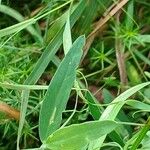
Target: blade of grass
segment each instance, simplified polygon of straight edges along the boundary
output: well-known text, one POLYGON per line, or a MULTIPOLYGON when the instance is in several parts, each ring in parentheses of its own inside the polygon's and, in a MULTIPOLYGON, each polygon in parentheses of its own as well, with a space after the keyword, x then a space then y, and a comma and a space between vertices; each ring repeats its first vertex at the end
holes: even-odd
MULTIPOLYGON (((117 102, 117 104, 113 104, 107 107, 102 114, 100 118, 100 120, 105 120, 109 119, 110 120, 114 120, 122 107, 123 106, 125 102, 124 101, 132 95, 141 89, 150 84, 150 82, 145 82, 147 83, 143 83, 135 86, 129 89, 120 95, 116 98, 114 100, 112 103, 117 102)), ((92 148, 99 149, 102 145, 102 144, 104 141, 106 137, 106 135, 104 135, 104 136, 93 142, 91 142, 92 148)))
POLYGON ((134 7, 134 1, 132 0, 128 3, 127 9, 127 13, 125 22, 126 24, 126 28, 130 31, 134 30, 133 29, 134 23, 133 25, 134 22, 133 21, 134 7))
MULTIPOLYGON (((1 12, 10 16, 16 19, 17 21, 22 22, 25 20, 24 18, 20 13, 13 9, 9 7, 4 5, 0 5, 0 12, 1 12)), ((43 40, 41 36, 35 29, 33 26, 29 26, 28 28, 27 26, 27 30, 33 35, 34 38, 34 36, 39 39, 37 40, 41 43, 43 43, 43 40)), ((6 32, 5 34, 7 35, 9 33, 6 32)), ((11 32, 13 32, 12 30, 11 32)))
MULTIPOLYGON (((51 60, 52 60, 55 54, 61 45, 62 44, 62 40, 63 32, 64 28, 62 26, 62 29, 57 33, 56 34, 52 40, 50 42, 46 48, 42 55, 39 59, 36 65, 31 73, 25 82, 25 84, 35 84, 42 74, 51 60)), ((77 7, 71 15, 70 19, 71 29, 75 23, 78 19, 82 13, 83 12, 85 3, 86 3, 85 0, 82 0, 78 5, 77 7)))
POLYGON ((25 90, 25 92, 23 92, 21 98, 22 96, 21 106, 20 111, 21 109, 19 124, 18 132, 17 139, 17 150, 20 150, 19 145, 19 141, 21 136, 21 132, 23 128, 24 124, 25 117, 26 113, 26 109, 23 108, 27 108, 28 103, 28 99, 30 91, 29 90, 25 90))
POLYGON ((24 21, 11 26, 0 30, 0 38, 5 37, 3 36, 9 35, 16 32, 20 31, 26 28, 30 25, 35 23, 36 20, 33 18, 29 19, 24 21))
POLYGON ((150 105, 136 100, 128 100, 127 99, 126 104, 134 108, 135 109, 146 110, 150 110, 150 105))
POLYGON ((67 3, 69 3, 73 0, 71 0, 67 2, 58 7, 53 9, 54 10, 50 10, 50 11, 43 14, 39 16, 38 15, 33 18, 26 20, 11 26, 5 28, 0 30, 0 38, 6 36, 6 35, 10 35, 11 34, 22 30, 26 28, 30 25, 33 24, 40 19, 48 15, 61 8, 67 5, 69 4, 67 3))
POLYGON ((28 85, 16 84, 2 83, 0 81, 0 85, 3 89, 4 87, 8 89, 19 90, 47 90, 48 88, 48 86, 40 85, 28 85))
POLYGON ((150 129, 150 116, 147 121, 147 122, 144 127, 140 130, 137 138, 133 144, 130 150, 137 150, 138 147, 145 136, 146 134, 150 129))
POLYGON ((70 17, 72 5, 72 4, 71 2, 70 8, 68 12, 68 15, 65 27, 63 34, 63 43, 64 51, 65 55, 66 55, 72 46, 72 41, 71 32, 70 21, 70 17))
POLYGON ((98 106, 99 104, 99 103, 95 98, 90 92, 91 91, 87 91, 85 97, 88 103, 89 109, 93 118, 95 119, 93 120, 98 120, 100 117, 102 113, 103 108, 98 106), (95 105, 92 104, 97 104, 97 106, 95 105))
POLYGON ((140 52, 138 50, 134 50, 135 55, 136 55, 144 62, 149 65, 150 65, 150 59, 146 57, 140 52))

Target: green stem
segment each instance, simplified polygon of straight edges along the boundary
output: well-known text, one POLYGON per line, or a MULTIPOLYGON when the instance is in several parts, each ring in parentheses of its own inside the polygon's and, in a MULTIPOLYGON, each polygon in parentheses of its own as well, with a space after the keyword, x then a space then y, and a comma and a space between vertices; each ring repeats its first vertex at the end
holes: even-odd
POLYGON ((133 144, 130 150, 136 150, 143 139, 148 131, 149 131, 150 127, 150 117, 149 117, 146 124, 145 125, 140 131, 140 134, 139 135, 133 144))

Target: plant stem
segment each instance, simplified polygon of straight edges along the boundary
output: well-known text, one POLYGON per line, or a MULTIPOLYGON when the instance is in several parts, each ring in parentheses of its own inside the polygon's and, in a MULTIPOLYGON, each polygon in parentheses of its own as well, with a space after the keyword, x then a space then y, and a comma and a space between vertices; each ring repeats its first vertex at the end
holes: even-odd
MULTIPOLYGON (((123 86, 126 86, 128 82, 127 77, 126 71, 125 60, 124 52, 123 50, 124 48, 121 38, 119 38, 117 34, 119 33, 116 33, 115 47, 116 51, 116 56, 119 72, 120 76, 120 80, 123 86)), ((122 12, 123 11, 119 11, 116 15, 116 18, 117 26, 120 26, 120 16, 122 12)), ((124 91, 123 88, 122 91, 124 91)))

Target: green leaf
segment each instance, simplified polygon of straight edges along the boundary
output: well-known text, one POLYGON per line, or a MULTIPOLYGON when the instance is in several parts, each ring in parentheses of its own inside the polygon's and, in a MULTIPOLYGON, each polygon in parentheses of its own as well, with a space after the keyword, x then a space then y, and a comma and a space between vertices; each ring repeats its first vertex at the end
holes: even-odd
POLYGON ((135 41, 136 44, 138 40, 139 41, 138 44, 139 42, 144 43, 150 43, 150 35, 146 34, 148 35, 144 34, 146 35, 138 35, 136 38, 137 41, 135 41))
MULTIPOLYGON (((30 25, 33 24, 40 19, 46 16, 59 9, 63 7, 72 1, 69 1, 65 3, 56 8, 54 8, 54 9, 47 12, 39 16, 37 15, 36 17, 23 21, 19 23, 5 28, 0 30, 0 38, 4 36, 9 35, 13 33, 18 32, 26 28, 30 25)), ((20 18, 20 16, 18 15, 17 15, 17 19, 21 19, 20 18), (19 18, 18 17, 19 16, 19 18)), ((12 12, 12 11, 13 10, 9 9, 10 12, 12 12)), ((16 13, 14 10, 13 13, 15 13, 16 15, 16 13)))
POLYGON ((57 70, 50 84, 41 107, 39 122, 39 132, 41 140, 43 141, 60 126, 61 121, 62 117, 62 110, 63 112, 65 108, 69 97, 70 92, 75 80, 76 76, 76 69, 79 64, 82 54, 82 49, 84 45, 85 41, 85 38, 82 36, 75 41, 72 47, 63 60, 57 70))
POLYGON ((66 12, 57 19, 56 20, 53 25, 49 28, 46 34, 47 34, 46 36, 46 40, 45 38, 46 42, 47 43, 53 39, 58 32, 60 32, 60 31, 64 26, 68 16, 68 12, 66 12))
MULTIPOLYGON (((31 73, 25 82, 25 84, 35 84, 43 73, 46 68, 51 60, 52 60, 54 56, 58 50, 61 45, 63 41, 62 42, 63 32, 64 28, 62 27, 59 31, 59 32, 57 31, 55 35, 46 48, 42 55, 39 59, 36 65, 31 73)), ((85 6, 84 6, 86 2, 84 1, 86 0, 82 0, 78 5, 74 11, 71 15, 70 20, 70 24, 72 28, 73 26, 80 16, 83 11, 85 6)))
MULTIPOLYGON (((89 109, 93 118, 95 119, 93 120, 98 120, 100 117, 102 113, 102 112, 104 109, 103 107, 99 106, 99 104, 98 100, 94 97, 90 91, 87 91, 85 97, 88 102, 89 109)), ((109 138, 110 138, 114 141, 118 142, 120 145, 124 145, 123 140, 119 134, 118 135, 117 131, 113 130, 115 131, 113 131, 109 134, 109 138)), ((111 100, 108 102, 112 101, 112 97, 113 98, 111 94, 105 89, 103 90, 103 94, 105 93, 107 97, 108 95, 107 99, 111 100)), ((104 95, 103 96, 104 98, 104 95)))
POLYGON ((31 19, 29 19, 24 21, 11 26, 0 30, 0 38, 5 36, 8 35, 12 34, 13 33, 18 32, 24 29, 25 28, 26 28, 30 25, 34 23, 35 23, 36 20, 33 18, 31 19))
MULTIPOLYGON (((150 84, 150 82, 145 82, 147 83, 143 83, 135 86, 129 89, 120 95, 115 99, 114 99, 112 103, 114 104, 109 105, 102 114, 100 118, 100 120, 114 120, 118 114, 120 110, 125 103, 125 100, 129 98, 132 95, 141 89, 150 84)), ((99 149, 102 145, 106 137, 106 135, 103 136, 97 140, 96 139, 93 143, 92 141, 91 143, 93 150, 96 146, 96 148, 99 147, 99 149)))
POLYGON ((42 85, 28 85, 16 84, 4 83, 6 82, 2 83, 0 81, 0 87, 4 87, 8 89, 19 90, 47 90, 48 88, 48 86, 42 85))
POLYGON ((128 3, 126 17, 125 21, 126 27, 129 31, 132 31, 133 29, 134 23, 133 25, 134 21, 133 19, 134 15, 133 16, 134 12, 134 1, 133 0, 129 0, 131 1, 128 3))
MULTIPOLYGON (((113 141, 115 141, 116 142, 122 146, 124 145, 124 140, 123 140, 121 135, 123 134, 121 131, 121 134, 119 130, 118 132, 117 129, 116 130, 112 132, 108 135, 112 140, 113 141)), ((108 90, 104 88, 102 92, 102 95, 104 99, 104 103, 105 103, 107 104, 112 102, 114 98, 114 97, 108 90)), ((130 121, 128 117, 124 111, 122 110, 120 110, 116 119, 120 121, 127 122, 129 122, 130 121)), ((122 126, 122 127, 125 133, 126 132, 128 131, 129 134, 133 133, 132 132, 132 128, 129 126, 122 126)))
POLYGON ((102 107, 98 106, 99 104, 99 103, 96 98, 92 95, 90 91, 87 91, 85 97, 88 103, 89 109, 93 118, 96 120, 98 120, 99 119, 102 112, 102 107))
MULTIPOLYGON (((27 79, 27 80, 23 83, 28 85, 35 84, 43 73, 46 68, 51 60, 52 60, 62 43, 63 28, 58 31, 60 32, 56 32, 55 36, 53 38, 48 45, 42 55, 39 59, 33 70, 27 79)), ((76 8, 71 15, 70 22, 72 28, 73 26, 78 19, 82 13, 85 7, 86 0, 82 0, 77 6, 76 8)), ((25 99, 22 98, 21 107, 21 111, 20 109, 21 115, 21 117, 23 116, 24 118, 22 118, 21 119, 23 124, 25 120, 25 114, 27 109, 27 105, 25 106, 24 107, 24 103, 28 103, 28 101, 29 95, 26 90, 23 90, 23 95, 28 95, 28 97, 25 99)), ((22 127, 23 126, 19 126, 19 129, 21 133, 22 127)), ((20 135, 19 133, 18 142, 19 144, 20 135)), ((55 11, 53 10, 49 12, 47 13, 49 14, 51 12, 55 11)), ((55 10, 57 10, 56 8, 55 10)))
POLYGON ((150 105, 136 100, 128 100, 127 99, 126 104, 136 109, 145 110, 149 110, 150 112, 150 105))
POLYGON ((72 46, 72 42, 71 33, 70 20, 70 19, 68 16, 67 20, 64 31, 63 36, 63 44, 65 55, 66 55, 72 46))
POLYGON ((132 85, 136 85, 142 83, 141 80, 141 79, 138 72, 136 68, 133 64, 128 61, 126 63, 126 68, 128 77, 132 85))
POLYGON ((90 141, 92 141, 104 135, 109 133, 117 127, 118 125, 116 122, 112 121, 90 121, 92 122, 88 122, 81 124, 76 124, 68 126, 58 130, 48 137, 48 138, 45 144, 47 145, 45 146, 53 150, 79 150, 88 145, 90 141))
POLYGON ((24 90, 26 91, 22 93, 22 100, 21 105, 22 103, 20 110, 22 110, 20 114, 19 126, 18 130, 17 143, 17 150, 19 150, 19 141, 21 136, 21 132, 23 128, 25 117, 26 113, 26 109, 22 109, 24 108, 27 108, 28 104, 28 99, 30 91, 28 90, 24 90))
MULTIPOLYGON (((20 13, 13 9, 9 7, 4 5, 0 5, 0 12, 1 12, 10 16, 14 18, 18 21, 21 22, 25 20, 24 18, 20 13)), ((38 42, 39 40, 42 44, 43 40, 40 34, 36 31, 34 27, 30 25, 30 26, 27 27, 27 29, 31 34, 37 38, 38 38, 38 42)), ((4 34, 0 34, 0 37, 11 34, 12 33, 14 33, 14 28, 13 28, 14 26, 9 27, 11 28, 7 28, 10 30, 3 30, 6 31, 2 33, 4 34)), ((19 28, 18 31, 24 29, 22 28, 26 26, 20 26, 19 24, 19 28)), ((31 19, 29 22, 29 24, 32 23, 30 24, 34 23, 31 19)))
POLYGON ((132 146, 130 150, 137 150, 137 149, 142 141, 146 135, 146 134, 150 129, 150 117, 149 117, 146 123, 143 128, 141 128, 139 132, 137 133, 139 133, 135 141, 134 141, 132 146))
POLYGON ((114 99, 112 103, 116 103, 117 104, 113 104, 107 107, 103 113, 100 119, 101 120, 109 119, 114 120, 116 117, 121 108, 124 104, 126 99, 127 99, 135 93, 146 86, 150 84, 150 82, 145 82, 147 83, 143 83, 135 86, 129 89, 120 95, 115 99, 114 99))
POLYGON ((135 53, 137 57, 138 57, 144 62, 149 65, 150 65, 150 59, 149 58, 144 56, 141 52, 135 49, 133 52, 135 53))
POLYGON ((86 36, 88 31, 89 32, 91 28, 92 21, 95 19, 96 13, 98 9, 97 10, 98 6, 98 3, 94 0, 95 1, 89 0, 88 0, 86 4, 86 7, 83 13, 81 19, 80 17, 79 23, 78 21, 75 27, 75 30, 77 34, 83 34, 83 32, 86 36))

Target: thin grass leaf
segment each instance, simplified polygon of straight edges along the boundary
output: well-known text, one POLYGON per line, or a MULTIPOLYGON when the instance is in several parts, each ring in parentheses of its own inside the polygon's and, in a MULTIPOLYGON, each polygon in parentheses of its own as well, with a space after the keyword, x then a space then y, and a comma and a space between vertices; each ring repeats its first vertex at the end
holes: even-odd
POLYGON ((135 86, 126 91, 119 96, 115 99, 114 98, 113 103, 119 102, 117 104, 113 104, 107 107, 100 118, 100 120, 106 119, 110 119, 114 120, 116 117, 121 108, 124 104, 124 101, 134 94, 135 93, 146 86, 150 84, 150 82, 145 82, 147 83, 143 83, 135 86))
POLYGON ((3 88, 11 89, 16 90, 47 90, 48 88, 48 86, 40 85, 28 85, 16 84, 2 83, 0 81, 0 86, 3 88))
POLYGON ((146 76, 150 79, 150 72, 146 71, 144 72, 146 76))
MULTIPOLYGON (((21 22, 25 20, 24 18, 20 13, 13 9, 9 7, 4 5, 0 5, 0 12, 1 12, 10 16, 14 18, 18 21, 21 22)), ((31 26, 27 27, 27 29, 29 32, 30 33, 37 38, 39 42, 43 43, 43 40, 40 34, 35 30, 33 26, 29 25, 31 26)), ((1 35, 0 33, 0 36, 4 36, 9 34, 11 34, 6 32, 5 31, 5 35, 1 35)), ((23 29, 19 29, 18 31, 22 30, 23 29)), ((8 31, 10 32, 10 30, 8 31)), ((32 22, 31 23, 32 25, 32 22)))
POLYGON ((137 41, 139 45, 139 41, 141 43, 150 43, 150 35, 146 34, 148 35, 144 34, 146 35, 140 35, 136 36, 136 40, 135 43, 137 43, 137 41))
POLYGON ((126 28, 130 31, 134 30, 133 29, 134 23, 133 25, 134 22, 133 21, 134 7, 134 1, 132 0, 128 3, 127 9, 127 13, 125 22, 126 24, 126 28))
POLYGON ((70 24, 70 20, 69 16, 68 16, 64 31, 63 36, 63 46, 65 55, 66 55, 72 46, 71 30, 70 24))
MULTIPOLYGON (((129 98, 132 95, 141 89, 150 84, 150 82, 145 82, 147 83, 143 83, 135 86, 126 91, 119 96, 115 99, 114 100, 112 103, 117 103, 115 104, 109 105, 102 114, 100 118, 100 120, 114 120, 122 107, 125 103, 125 100, 129 98)), ((106 135, 104 135, 104 136, 95 141, 90 143, 90 147, 94 148, 92 149, 96 148, 100 148, 102 145, 106 137, 106 135)))
POLYGON ((128 100, 127 99, 126 104, 134 108, 135 109, 145 110, 149 110, 150 112, 150 105, 136 100, 128 100))
POLYGON ((61 8, 65 6, 72 1, 69 1, 65 3, 60 6, 59 5, 56 9, 55 7, 54 9, 47 12, 39 16, 38 15, 33 18, 23 21, 17 24, 13 25, 9 27, 7 27, 3 29, 0 30, 0 38, 4 36, 9 35, 13 33, 18 32, 26 28, 30 25, 35 23, 35 22, 48 15, 61 8))
POLYGON ((82 49, 84 45, 85 41, 84 37, 79 37, 74 43, 72 47, 65 57, 61 63, 54 76, 53 79, 52 79, 48 89, 41 107, 39 122, 39 132, 41 140, 43 141, 52 133, 59 127, 62 119, 62 113, 64 110, 66 106, 72 86, 73 86, 76 76, 76 69, 79 64, 82 54, 82 49))
POLYGON ((150 117, 149 117, 144 127, 140 130, 138 135, 135 141, 134 141, 132 146, 130 150, 137 150, 138 147, 145 136, 148 131, 150 130, 150 117))
MULTIPOLYGON (((119 131, 118 132, 116 128, 116 130, 112 132, 107 136, 112 139, 112 141, 116 142, 122 146, 124 146, 124 141, 119 131)), ((103 89, 102 94, 102 95, 104 99, 104 103, 107 104, 112 102, 114 98, 114 97, 107 89, 103 89)), ((126 115, 123 111, 124 110, 121 110, 118 115, 117 118, 118 116, 117 120, 128 121, 129 121, 128 117, 126 115)), ((129 126, 125 127, 121 126, 125 129, 123 130, 127 130, 129 134, 131 131, 131 130, 129 126)))
POLYGON ((26 28, 30 25, 35 23, 36 20, 33 18, 31 19, 29 19, 25 21, 18 23, 14 25, 0 30, 0 38, 4 37, 4 36, 12 34, 16 32, 18 32, 26 28))
POLYGON ((144 56, 140 51, 136 50, 134 50, 135 55, 139 57, 142 61, 149 65, 150 65, 150 59, 144 56))
POLYGON ((88 122, 81 124, 77 124, 68 126, 58 130, 55 132, 50 136, 48 138, 46 141, 45 146, 48 148, 55 150, 73 150, 71 149, 79 150, 88 146, 89 142, 94 140, 101 136, 109 133, 117 127, 118 125, 116 122, 112 121, 90 121, 92 122, 88 122))
POLYGON ((48 29, 45 41, 46 41, 46 43, 50 42, 55 36, 59 31, 60 33, 60 31, 63 27, 64 26, 68 16, 68 11, 66 12, 57 19, 52 26, 48 29))
MULTIPOLYGON (((87 90, 85 97, 88 103, 89 109, 93 118, 96 120, 98 120, 99 119, 101 115, 103 110, 105 109, 103 108, 99 106, 98 107, 99 103, 93 95, 88 91, 87 90)), ((113 131, 109 134, 109 138, 110 138, 114 141, 118 142, 121 146, 124 146, 124 144, 123 140, 120 135, 119 135, 117 131, 113 131)), ((106 103, 106 98, 109 104, 111 102, 113 97, 112 98, 112 94, 111 96, 110 93, 105 89, 104 91, 103 89, 103 94, 104 94, 103 96, 105 101, 106 103), (105 95, 105 98, 104 96, 105 95)))
MULTIPOLYGON (((53 38, 48 45, 42 55, 39 59, 36 65, 31 73, 25 82, 25 84, 35 84, 43 73, 46 68, 51 60, 52 60, 54 56, 58 50, 62 43, 63 31, 63 29, 64 31, 63 26, 59 32, 56 32, 55 36, 53 38)), ((78 19, 82 13, 84 9, 85 6, 84 6, 86 2, 84 1, 86 0, 82 0, 78 5, 77 7, 71 15, 70 19, 71 29, 75 23, 78 19)))
POLYGON ((26 91, 22 93, 22 100, 21 105, 22 103, 20 110, 22 110, 20 114, 19 126, 18 130, 17 143, 17 150, 20 150, 19 146, 19 142, 22 132, 23 127, 24 125, 24 121, 26 112, 26 108, 25 110, 24 107, 27 108, 28 103, 28 99, 30 91, 28 90, 24 90, 26 91))
POLYGON ((84 34, 82 33, 86 34, 90 31, 91 27, 91 24, 94 19, 95 19, 96 13, 95 13, 98 9, 98 3, 94 0, 88 0, 86 4, 86 7, 82 15, 84 17, 80 18, 80 19, 75 28, 75 29, 78 35, 79 34, 84 34))
POLYGON ((98 120, 100 117, 102 113, 103 108, 99 106, 98 107, 99 103, 96 99, 90 92, 91 91, 87 91, 85 97, 88 103, 89 109, 93 118, 95 119, 93 120, 98 120), (96 104, 98 105, 95 105, 96 104))

